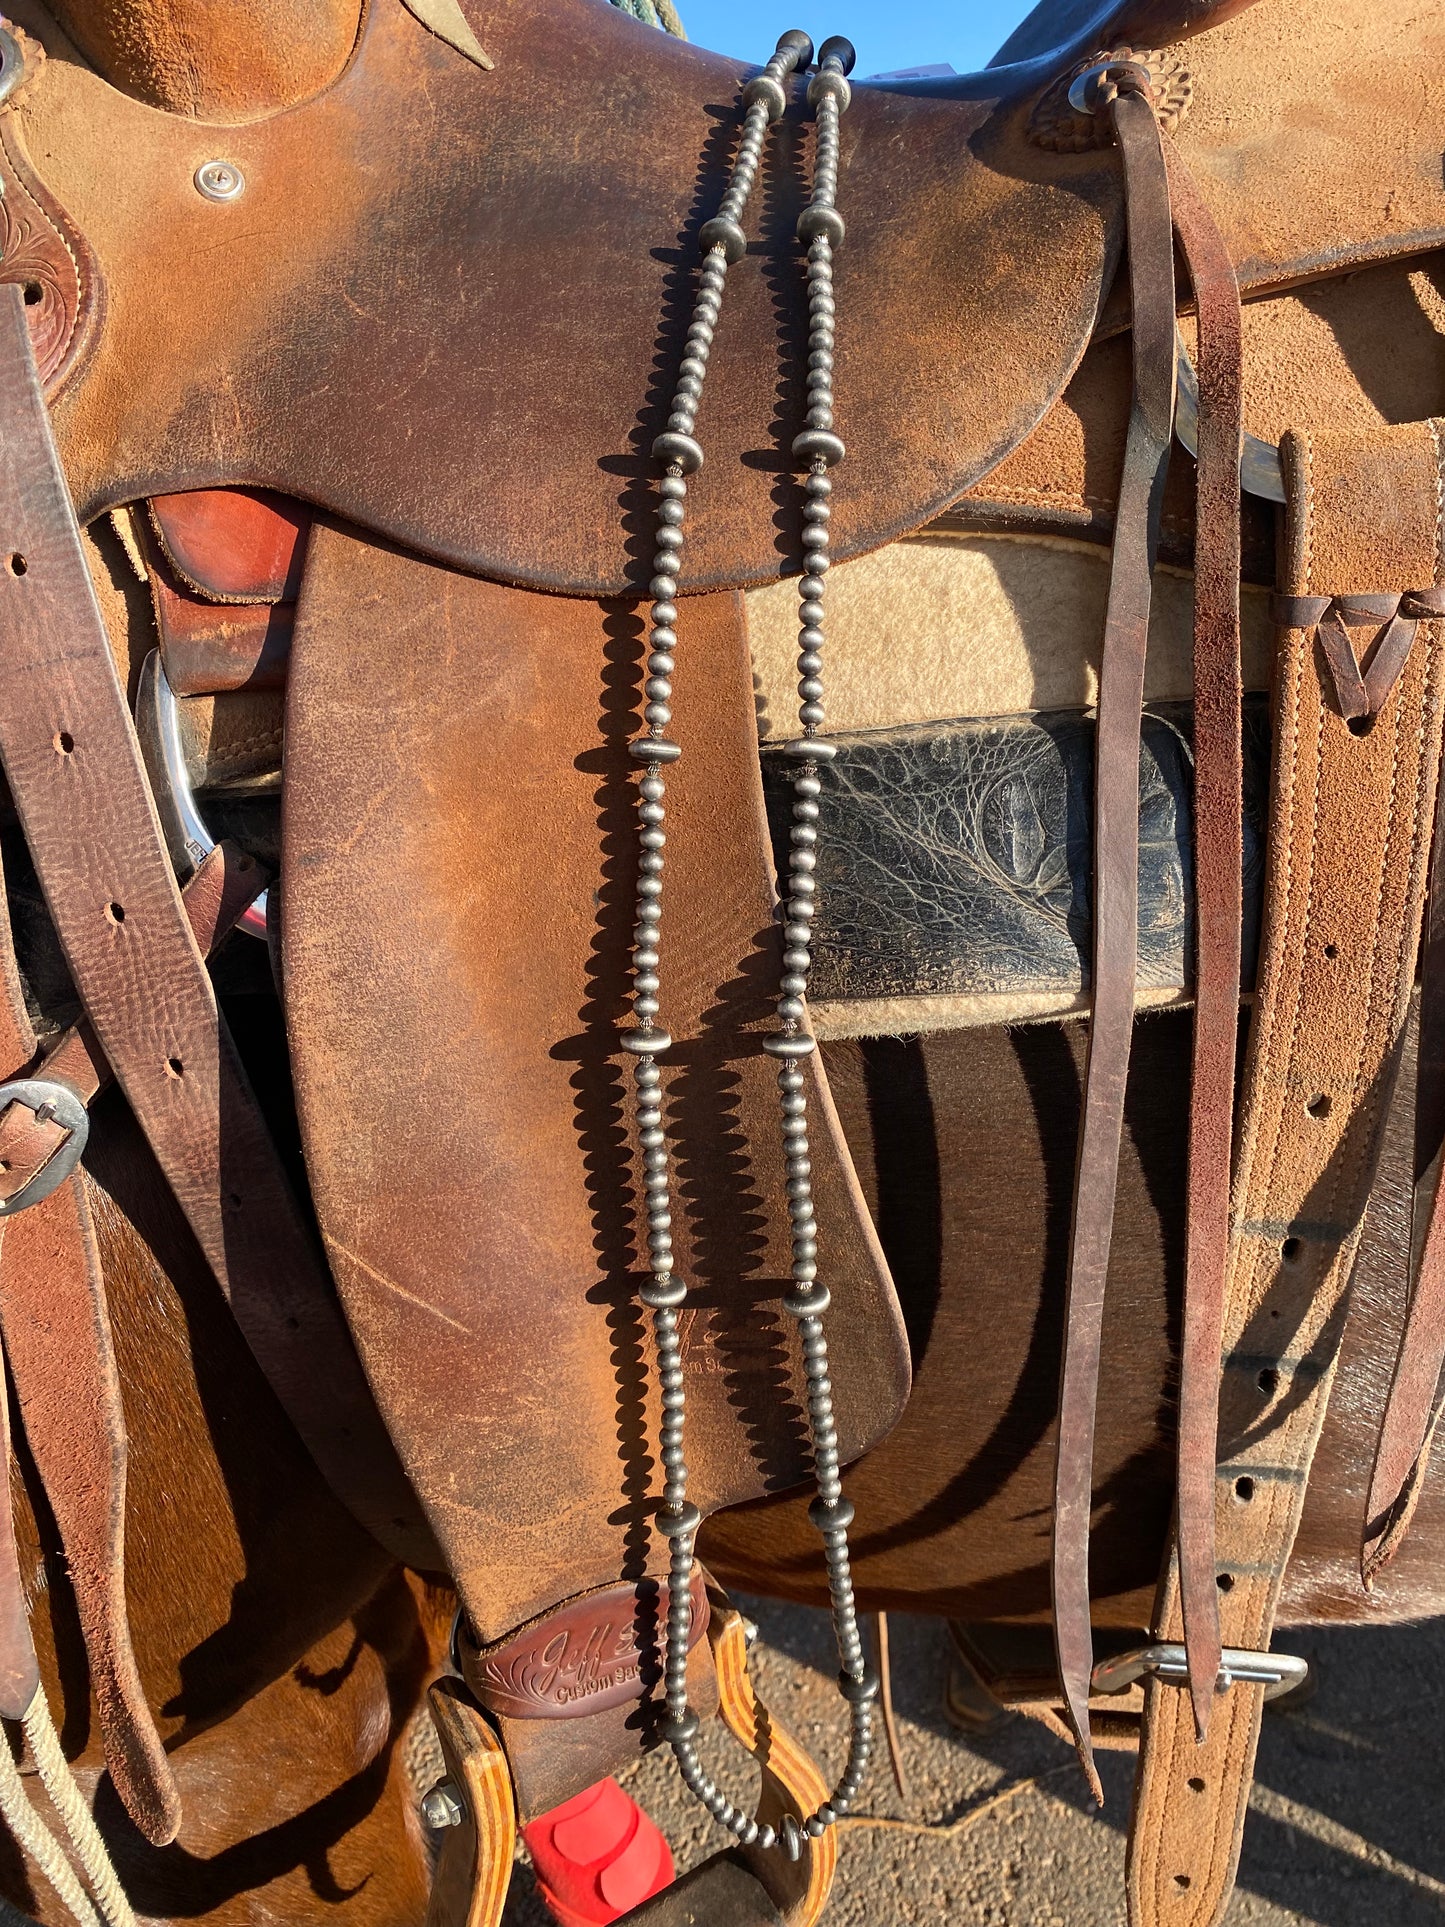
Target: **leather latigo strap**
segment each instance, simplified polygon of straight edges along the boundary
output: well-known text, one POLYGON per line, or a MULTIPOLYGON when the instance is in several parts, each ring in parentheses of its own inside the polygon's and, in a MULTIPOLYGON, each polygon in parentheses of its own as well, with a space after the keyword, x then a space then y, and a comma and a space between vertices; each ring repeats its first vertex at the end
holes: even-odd
MULTIPOLYGON (((1266 1649, 1327 1400, 1354 1258, 1413 981, 1441 744, 1442 677, 1440 625, 1425 623, 1373 725, 1356 734, 1340 713, 1324 651, 1310 628, 1283 631, 1275 697, 1275 765, 1264 937, 1245 1085, 1234 1196, 1234 1238, 1225 1308, 1220 1460, 1216 1480, 1221 1631, 1227 1646, 1266 1649)), ((1174 1686, 1147 1684, 1129 1859, 1129 1902, 1132 1927, 1214 1927, 1233 1881, 1261 1714, 1263 1688, 1236 1682, 1218 1699, 1206 1741, 1197 1745, 1188 1701, 1174 1686)), ((1392 593, 1440 573, 1439 466, 1434 423, 1381 428, 1366 435, 1287 436, 1281 452, 1289 494, 1282 565, 1285 593, 1302 597, 1392 593)), ((1179 1638, 1178 1573, 1171 1568, 1162 1587, 1156 1637, 1179 1638)))
POLYGON ((107 1768, 126 1809, 149 1841, 163 1846, 175 1838, 181 1819, 181 1799, 141 1684, 129 1628, 125 1584, 125 1514, 127 1440, 103 1277, 84 1176, 78 1171, 47 1198, 0 1223, 0 1320, 24 1432, 60 1536, 84 1645, 107 1768))
POLYGON ((1198 1733, 1207 1730, 1220 1658, 1214 1492, 1222 1322, 1229 1252, 1231 1161, 1241 973, 1243 874, 1243 702, 1240 624, 1240 456, 1243 428, 1243 346, 1239 291, 1227 248, 1188 170, 1167 141, 1165 151, 1175 229, 1184 251, 1198 316, 1197 370, 1199 402, 1194 589, 1194 841, 1196 989, 1191 1082, 1185 1292, 1177 1448, 1177 1537, 1190 1688, 1198 1733))
POLYGON ((436 1556, 372 1401, 338 1306, 226 1030, 170 868, 92 586, 34 368, 20 292, 0 291, 0 631, 6 700, 0 707, 0 757, 60 941, 91 1024, 251 1348, 312 1455, 364 1524, 399 1554, 425 1565, 436 1556))
MULTIPOLYGON (((618 1047, 632 929, 633 765, 628 755, 642 651, 641 623, 629 608, 524 592, 458 574, 322 525, 314 532, 298 614, 288 702, 282 958, 298 1106, 317 1210, 344 1303, 393 1435, 432 1518, 477 1637, 489 1643, 561 1600, 666 1558, 651 1521, 661 1482, 643 1313, 637 1307, 641 1183, 630 1162, 624 1053, 618 1047)), ((706 1511, 800 1481, 811 1471, 780 1303, 790 1263, 786 1223, 762 1206, 782 1168, 774 1072, 764 1052, 778 942, 742 599, 729 595, 689 601, 689 645, 676 670, 689 724, 669 788, 667 944, 673 1048, 662 1074, 680 1158, 672 1238, 690 1293, 683 1319, 691 1499, 706 1511)), ((810 1104, 818 1106, 812 1176, 838 1335, 834 1364, 842 1457, 853 1459, 895 1422, 908 1388, 902 1323, 815 1057, 809 1057, 810 1104)))
POLYGON ((1093 1657, 1088 1572, 1093 1454, 1102 1325, 1135 1001, 1138 929, 1139 763, 1145 659, 1158 524, 1173 428, 1175 351, 1173 243, 1168 186, 1158 126, 1147 98, 1122 92, 1112 106, 1124 174, 1133 316, 1134 392, 1119 501, 1100 676, 1096 747, 1092 999, 1082 1127, 1075 1186, 1057 1442, 1052 1564, 1055 1635, 1064 1700, 1095 1795, 1102 1800, 1089 1737, 1088 1699, 1093 1657))
POLYGON ((1314 629, 1328 670, 1336 705, 1347 722, 1373 719, 1393 687, 1410 652, 1418 622, 1445 616, 1445 589, 1434 587, 1402 594, 1337 596, 1277 595, 1273 600, 1274 620, 1284 628, 1314 629), (1365 665, 1350 633, 1359 628, 1375 632, 1364 651, 1369 660, 1365 665))

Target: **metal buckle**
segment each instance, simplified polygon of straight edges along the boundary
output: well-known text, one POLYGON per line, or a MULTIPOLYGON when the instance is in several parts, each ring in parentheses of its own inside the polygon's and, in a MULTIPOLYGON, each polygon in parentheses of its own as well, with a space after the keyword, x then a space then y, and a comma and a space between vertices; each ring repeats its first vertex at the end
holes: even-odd
POLYGON ((69 1086, 46 1079, 22 1079, 0 1084, 0 1116, 13 1103, 21 1103, 43 1121, 55 1121, 70 1133, 43 1166, 11 1196, 0 1200, 0 1218, 11 1216, 48 1197, 70 1176, 79 1163, 88 1138, 89 1118, 86 1108, 69 1086))
MULTIPOLYGON (((1187 1652, 1183 1644, 1155 1643, 1100 1661, 1093 1670, 1090 1683, 1094 1692, 1105 1695, 1121 1693, 1147 1674, 1170 1684, 1188 1684, 1187 1652)), ((1224 1692, 1237 1683, 1264 1685, 1264 1700, 1274 1699, 1302 1684, 1308 1675, 1308 1662, 1299 1656, 1224 1647, 1215 1691, 1224 1692)))

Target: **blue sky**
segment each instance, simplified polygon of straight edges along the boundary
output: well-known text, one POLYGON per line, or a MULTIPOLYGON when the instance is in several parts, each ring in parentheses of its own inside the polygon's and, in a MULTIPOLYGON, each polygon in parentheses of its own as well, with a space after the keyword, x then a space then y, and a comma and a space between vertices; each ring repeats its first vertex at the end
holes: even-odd
POLYGON ((857 72, 862 75, 925 63, 946 62, 962 73, 975 70, 985 63, 1031 7, 1031 0, 914 0, 732 0, 676 0, 690 38, 701 45, 761 64, 784 29, 798 25, 818 39, 834 33, 847 34, 859 52, 857 72))

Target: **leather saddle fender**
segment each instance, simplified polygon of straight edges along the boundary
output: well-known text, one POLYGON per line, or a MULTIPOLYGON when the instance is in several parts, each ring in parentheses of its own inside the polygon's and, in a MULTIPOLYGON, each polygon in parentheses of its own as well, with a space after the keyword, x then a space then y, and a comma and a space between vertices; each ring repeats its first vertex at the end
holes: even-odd
MULTIPOLYGON (((641 1574, 657 1550, 650 1517, 660 1488, 648 1319, 635 1294, 647 1265, 618 1017, 623 1012, 633 919, 632 735, 643 645, 640 621, 627 608, 509 590, 322 528, 312 536, 289 683, 283 844, 285 989, 299 1110, 327 1253, 392 1434, 425 1500, 473 1626, 485 1641, 585 1586, 641 1574)), ((795 1341, 781 1304, 790 1265, 773 1060, 762 1052, 780 967, 741 597, 702 597, 689 609, 686 752, 669 779, 667 948, 673 1046, 663 1070, 679 1153, 671 1235, 690 1297, 682 1316, 687 1377, 689 1496, 704 1511, 805 1479, 811 1468, 795 1341)), ((813 1181, 839 1340, 833 1355, 841 1454, 850 1460, 890 1429, 910 1382, 901 1317, 823 1080, 815 1067, 813 1181)))

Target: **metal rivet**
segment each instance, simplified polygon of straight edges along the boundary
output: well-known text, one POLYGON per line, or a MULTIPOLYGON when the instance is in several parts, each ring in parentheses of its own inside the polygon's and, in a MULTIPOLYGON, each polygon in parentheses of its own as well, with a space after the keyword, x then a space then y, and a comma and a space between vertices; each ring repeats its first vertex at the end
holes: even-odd
POLYGON ((461 1802, 454 1784, 449 1781, 443 1781, 429 1791, 422 1800, 421 1811, 426 1824, 432 1830, 437 1831, 460 1824, 464 1816, 461 1802))
POLYGON ((196 189, 204 197, 214 202, 222 203, 236 200, 245 190, 245 177, 239 166, 234 163, 217 159, 206 162, 197 168, 193 178, 196 189))

